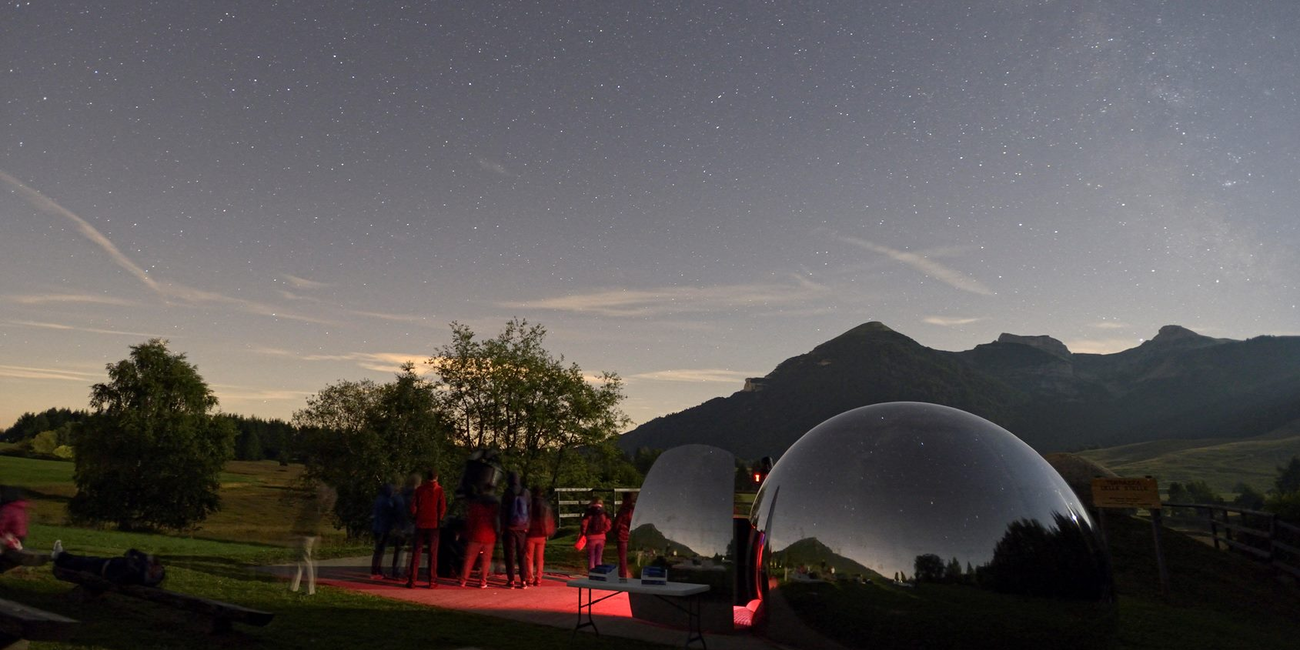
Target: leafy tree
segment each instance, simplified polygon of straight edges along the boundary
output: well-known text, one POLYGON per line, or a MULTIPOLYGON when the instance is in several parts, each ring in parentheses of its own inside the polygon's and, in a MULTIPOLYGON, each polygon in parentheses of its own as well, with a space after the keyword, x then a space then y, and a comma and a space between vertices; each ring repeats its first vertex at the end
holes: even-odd
POLYGON ((1234 488, 1238 495, 1232 500, 1232 505, 1239 508, 1254 510, 1259 510, 1263 508, 1267 497, 1246 483, 1240 483, 1234 488))
POLYGON ((35 453, 48 456, 53 454, 55 449, 59 446, 57 431, 50 430, 39 433, 32 440, 31 450, 35 453))
POLYGON ((961 564, 957 558, 953 557, 945 567, 943 578, 945 582, 952 583, 957 583, 962 581, 962 568, 961 564))
POLYGON ((1202 504, 1222 504, 1223 500, 1220 496, 1216 494, 1211 486, 1203 480, 1189 482, 1186 486, 1188 497, 1193 503, 1202 504))
POLYGON ((107 366, 109 382, 92 385, 91 400, 92 415, 75 431, 75 481, 79 491, 69 504, 70 514, 77 520, 114 523, 124 530, 163 528, 181 530, 192 527, 220 508, 218 474, 232 454, 234 428, 209 413, 219 405, 216 397, 183 353, 172 353, 163 339, 154 339, 131 347, 130 358, 107 366))
POLYGON ((622 381, 616 374, 605 372, 590 383, 577 364, 565 364, 563 357, 555 358, 543 346, 546 330, 519 319, 510 321, 496 338, 479 340, 468 326, 452 323, 452 340, 427 362, 434 367, 447 388, 439 394, 456 442, 464 448, 499 448, 506 464, 518 469, 528 480, 535 482, 548 468, 553 486, 566 467, 574 467, 569 453, 576 448, 597 448, 616 439, 618 431, 630 421, 617 407, 623 398, 622 381))
POLYGON ((1300 457, 1293 456, 1285 467, 1281 467, 1277 468, 1278 475, 1274 483, 1276 493, 1282 495, 1300 492, 1300 457))
POLYGON ((300 430, 300 451, 305 455, 306 479, 322 481, 337 491, 334 512, 337 522, 346 528, 350 537, 364 534, 368 529, 372 502, 380 486, 413 472, 439 466, 445 484, 450 482, 448 471, 457 466, 447 447, 447 428, 438 407, 435 384, 419 376, 408 362, 392 383, 380 385, 367 379, 357 382, 343 381, 327 387, 308 399, 307 407, 294 414, 294 423, 300 430))
POLYGON ((945 567, 943 560, 937 555, 933 554, 924 554, 916 556, 914 562, 915 580, 918 582, 940 582, 943 578, 945 567))

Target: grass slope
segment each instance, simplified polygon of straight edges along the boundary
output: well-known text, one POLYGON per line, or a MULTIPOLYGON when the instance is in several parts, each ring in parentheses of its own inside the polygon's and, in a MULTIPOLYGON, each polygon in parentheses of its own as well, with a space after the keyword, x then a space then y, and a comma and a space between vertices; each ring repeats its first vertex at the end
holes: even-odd
POLYGON ((1263 491, 1272 487, 1277 467, 1282 466, 1293 456, 1300 456, 1300 435, 1280 436, 1276 433, 1244 440, 1162 440, 1080 452, 1079 455, 1105 466, 1122 476, 1156 476, 1162 487, 1172 482, 1206 481, 1216 492, 1225 495, 1233 494, 1238 483, 1243 482, 1263 491))

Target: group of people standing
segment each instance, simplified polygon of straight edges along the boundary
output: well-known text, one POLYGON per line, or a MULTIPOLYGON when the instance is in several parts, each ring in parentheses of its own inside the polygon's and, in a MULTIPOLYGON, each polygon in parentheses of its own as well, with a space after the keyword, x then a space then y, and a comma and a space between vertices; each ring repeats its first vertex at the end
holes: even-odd
MULTIPOLYGON (((546 542, 556 531, 556 521, 543 489, 529 490, 518 473, 509 472, 505 492, 499 498, 489 489, 471 487, 465 495, 465 521, 460 536, 465 552, 457 579, 459 586, 467 586, 477 571, 477 587, 487 587, 497 541, 501 542, 506 572, 507 588, 525 589, 539 584, 544 569, 546 542)), ((429 469, 423 481, 418 474, 412 476, 402 490, 391 484, 382 487, 373 504, 372 523, 375 545, 371 566, 371 578, 399 580, 403 577, 400 560, 404 548, 411 554, 405 570, 406 588, 413 588, 420 574, 422 550, 426 556, 429 569, 428 589, 438 586, 438 556, 441 532, 447 513, 447 501, 436 470, 429 469), (386 576, 382 571, 384 555, 389 546, 392 550, 391 570, 386 576)), ((585 546, 589 570, 603 563, 603 551, 611 531, 617 544, 620 577, 629 578, 627 550, 634 505, 634 494, 627 491, 613 519, 604 513, 603 499, 593 498, 581 520, 579 538, 585 546)))
POLYGON ((635 503, 634 492, 624 492, 620 506, 612 521, 605 512, 603 500, 598 497, 591 500, 581 520, 578 547, 587 551, 588 571, 603 563, 603 554, 609 532, 613 530, 617 546, 618 566, 619 578, 630 578, 627 557, 631 526, 635 503))
MULTIPOLYGON (((555 522, 549 503, 540 489, 535 494, 526 489, 518 473, 510 472, 505 493, 500 499, 490 492, 476 490, 466 495, 466 517, 462 537, 466 551, 457 582, 465 587, 477 567, 478 586, 485 589, 492 567, 492 560, 498 537, 502 542, 507 572, 507 587, 523 589, 538 584, 544 568, 545 541, 555 532, 555 522)), ((447 501, 435 470, 430 470, 422 483, 417 476, 400 492, 391 485, 384 486, 373 503, 372 526, 376 541, 370 573, 373 579, 400 579, 399 560, 402 549, 409 545, 410 558, 406 573, 406 587, 413 588, 419 575, 422 549, 427 554, 429 569, 428 589, 437 587, 440 534, 447 511, 447 501), (384 552, 390 544, 393 549, 391 573, 386 576, 382 573, 384 552)))

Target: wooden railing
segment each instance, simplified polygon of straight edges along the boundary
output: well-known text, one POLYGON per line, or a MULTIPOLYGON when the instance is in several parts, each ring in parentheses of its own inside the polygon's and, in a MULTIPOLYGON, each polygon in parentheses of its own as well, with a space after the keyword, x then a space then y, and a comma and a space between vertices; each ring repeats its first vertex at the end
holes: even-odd
POLYGON ((1206 527, 1202 532, 1210 537, 1216 549, 1225 547, 1232 550, 1244 553, 1260 561, 1270 564, 1274 569, 1300 578, 1300 527, 1280 520, 1272 513, 1221 505, 1177 503, 1166 502, 1162 504, 1172 518, 1171 523, 1200 523, 1206 527), (1179 510, 1194 510, 1195 516, 1189 518, 1179 515, 1179 510))
POLYGON ((621 496, 624 492, 638 493, 641 488, 602 488, 580 487, 559 487, 554 489, 556 498, 554 502, 557 507, 556 512, 560 525, 564 525, 564 519, 578 519, 582 517, 592 496, 600 496, 605 499, 605 508, 607 513, 611 518, 618 507, 621 496), (611 494, 613 498, 606 498, 611 494))

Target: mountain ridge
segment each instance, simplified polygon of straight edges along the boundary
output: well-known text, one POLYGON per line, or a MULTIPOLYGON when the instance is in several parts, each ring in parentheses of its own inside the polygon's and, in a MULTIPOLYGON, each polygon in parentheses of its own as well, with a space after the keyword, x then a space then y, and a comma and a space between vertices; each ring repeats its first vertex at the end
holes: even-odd
POLYGON ((994 341, 956 352, 931 349, 878 321, 856 326, 805 353, 788 358, 763 377, 749 378, 740 391, 642 424, 622 437, 619 444, 628 453, 640 447, 665 448, 695 442, 716 445, 746 459, 779 455, 802 434, 828 418, 858 406, 891 401, 925 401, 961 408, 1004 426, 1041 452, 1064 451, 1161 439, 1248 438, 1300 420, 1300 337, 1262 336, 1244 340, 1210 338, 1178 325, 1163 326, 1157 335, 1138 346, 1113 354, 1074 353, 1052 336, 1003 334, 994 341))

